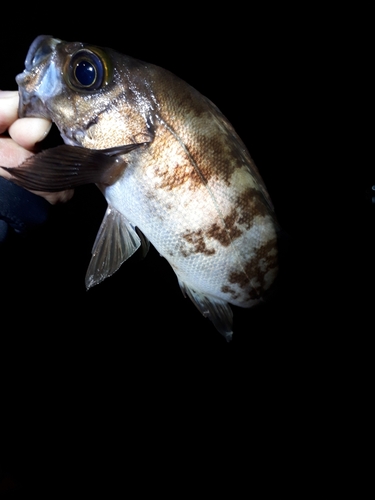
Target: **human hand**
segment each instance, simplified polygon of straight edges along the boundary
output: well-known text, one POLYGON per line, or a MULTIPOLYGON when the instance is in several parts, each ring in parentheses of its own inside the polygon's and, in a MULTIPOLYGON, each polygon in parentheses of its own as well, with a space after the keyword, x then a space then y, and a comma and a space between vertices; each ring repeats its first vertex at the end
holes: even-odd
MULTIPOLYGON (((36 149, 36 144, 44 139, 47 135, 51 127, 51 121, 40 118, 24 118, 18 119, 18 103, 19 97, 17 91, 0 91, 0 166, 11 167, 16 167, 29 157, 33 155, 36 149), (5 132, 9 135, 3 135, 5 132)), ((64 191, 51 193, 32 191, 36 194, 46 199, 49 203, 54 204, 68 201, 73 195, 74 190, 68 190, 64 191)), ((11 174, 0 168, 0 176, 12 181, 11 174)))

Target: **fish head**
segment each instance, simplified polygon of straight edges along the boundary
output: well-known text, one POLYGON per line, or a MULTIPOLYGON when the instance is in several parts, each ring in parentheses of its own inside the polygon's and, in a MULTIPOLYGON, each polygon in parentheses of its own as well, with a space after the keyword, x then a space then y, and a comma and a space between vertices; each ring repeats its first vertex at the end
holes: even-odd
MULTIPOLYGON (((65 143, 70 145, 97 148, 106 148, 124 144, 129 137, 134 137, 134 130, 140 118, 139 107, 127 104, 129 89, 126 77, 126 60, 115 51, 79 42, 65 42, 57 38, 41 35, 34 40, 30 47, 25 62, 25 70, 15 78, 19 88, 19 117, 42 117, 52 120, 57 126, 65 143), (119 137, 112 133, 118 126, 126 127, 126 123, 130 124, 127 131, 119 137)), ((141 119, 144 128, 146 123, 144 115, 141 119)), ((141 101, 150 101, 142 95, 141 101)), ((139 103, 145 109, 144 102, 139 103)))

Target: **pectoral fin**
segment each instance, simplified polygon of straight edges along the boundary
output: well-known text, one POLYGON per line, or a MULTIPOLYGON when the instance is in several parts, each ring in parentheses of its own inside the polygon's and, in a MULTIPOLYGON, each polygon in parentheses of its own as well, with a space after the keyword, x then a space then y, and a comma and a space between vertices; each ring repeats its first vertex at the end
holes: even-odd
POLYGON ((100 150, 89 149, 77 146, 63 145, 48 149, 28 158, 20 165, 14 168, 0 167, 12 174, 14 182, 24 188, 35 191, 56 192, 74 188, 78 186, 91 183, 102 184, 107 186, 113 184, 119 178, 126 166, 126 162, 121 156, 137 148, 145 145, 147 143, 137 143, 118 147, 100 150))
POLYGON ((180 287, 184 296, 188 296, 202 314, 205 317, 209 318, 217 329, 225 338, 229 342, 232 338, 233 333, 232 329, 233 319, 233 313, 231 308, 227 302, 214 298, 210 298, 202 293, 197 292, 187 286, 186 284, 179 280, 180 287))
POLYGON ((92 250, 92 257, 86 275, 85 281, 87 289, 99 283, 116 272, 119 268, 141 245, 141 241, 135 230, 123 215, 112 207, 108 206, 92 250))

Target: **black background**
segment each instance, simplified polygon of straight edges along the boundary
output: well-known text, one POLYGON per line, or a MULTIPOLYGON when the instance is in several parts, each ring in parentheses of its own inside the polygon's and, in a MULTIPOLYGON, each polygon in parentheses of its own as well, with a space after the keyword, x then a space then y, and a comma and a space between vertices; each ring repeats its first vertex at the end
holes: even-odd
MULTIPOLYGON (((15 75, 21 71, 29 45, 38 34, 48 34, 66 40, 79 40, 110 47, 173 71, 211 99, 227 116, 247 146, 268 187, 280 223, 286 234, 286 250, 282 255, 280 279, 274 296, 266 305, 249 311, 235 308, 234 338, 229 344, 180 292, 174 272, 153 248, 145 260, 129 259, 113 277, 86 293, 83 280, 90 258, 90 251, 107 204, 93 185, 78 189, 68 204, 53 208, 48 224, 22 240, 14 240, 0 253, 1 340, 3 407, 7 417, 3 435, 11 450, 3 469, 19 488, 54 488, 63 482, 71 489, 100 480, 104 487, 115 478, 123 480, 123 466, 111 453, 123 453, 134 439, 140 442, 135 460, 141 468, 158 461, 167 437, 179 443, 167 452, 177 456, 194 441, 197 456, 218 446, 216 439, 236 442, 235 431, 241 422, 241 439, 264 439, 273 450, 295 446, 297 455, 321 440, 320 431, 332 427, 332 440, 337 431, 331 419, 348 395, 362 403, 361 391, 370 373, 370 341, 373 331, 373 302, 374 208, 371 202, 371 187, 375 182, 372 163, 362 156, 369 135, 364 126, 359 145, 354 142, 360 123, 350 114, 358 108, 365 109, 367 76, 357 56, 353 56, 349 35, 345 31, 332 38, 333 19, 322 13, 296 13, 284 9, 257 9, 207 12, 162 9, 137 5, 125 11, 59 12, 42 21, 35 11, 0 36, 1 66, 0 89, 16 90, 15 75), (347 82, 353 73, 363 82, 360 93, 347 82), (45 458, 33 466, 34 453, 40 444, 45 458), (69 448, 67 462, 59 456, 69 448)), ((52 133, 49 144, 60 139, 52 133)))

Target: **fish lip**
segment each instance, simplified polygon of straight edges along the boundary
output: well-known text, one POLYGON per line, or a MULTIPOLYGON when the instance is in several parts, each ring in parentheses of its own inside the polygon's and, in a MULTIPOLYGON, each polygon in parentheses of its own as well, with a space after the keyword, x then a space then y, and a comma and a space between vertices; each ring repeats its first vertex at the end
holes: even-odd
POLYGON ((31 76, 37 72, 43 76, 47 62, 51 57, 56 47, 62 41, 47 35, 40 35, 34 39, 28 51, 25 61, 25 67, 24 71, 16 76, 16 82, 19 88, 19 98, 18 115, 20 118, 27 117, 32 117, 49 118, 48 112, 44 104, 35 92, 28 90, 28 83, 31 76))
POLYGON ((61 43, 61 39, 56 39, 51 36, 47 35, 40 35, 35 38, 30 47, 27 54, 25 61, 25 71, 31 71, 35 65, 36 66, 44 59, 50 56, 50 55, 54 50, 57 44, 61 43))
MULTIPOLYGON (((52 37, 45 35, 41 35, 34 39, 34 40, 30 46, 24 62, 26 71, 31 71, 35 63, 34 59, 36 54, 40 48, 40 47, 45 44, 43 43, 52 37)), ((48 48, 48 43, 47 46, 48 48)))
POLYGON ((20 88, 19 93, 18 118, 30 117, 45 118, 50 119, 49 115, 45 107, 41 100, 35 95, 28 94, 25 90, 20 88))

